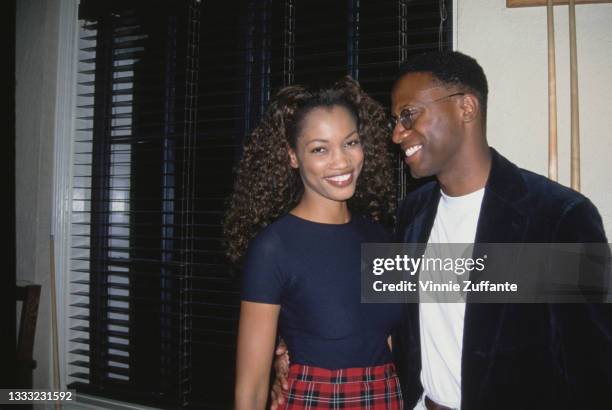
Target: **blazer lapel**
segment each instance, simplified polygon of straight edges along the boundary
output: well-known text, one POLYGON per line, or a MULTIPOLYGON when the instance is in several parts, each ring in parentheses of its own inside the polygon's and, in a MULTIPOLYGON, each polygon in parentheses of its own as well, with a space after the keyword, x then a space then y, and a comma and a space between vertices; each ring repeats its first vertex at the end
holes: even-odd
MULTIPOLYGON (((401 240, 405 243, 419 243, 416 253, 419 255, 424 252, 435 218, 440 197, 440 189, 437 183, 430 193, 426 195, 422 202, 423 206, 409 222, 404 230, 401 240)), ((419 325, 419 303, 413 303, 404 304, 404 326, 409 330, 403 333, 409 338, 406 342, 412 353, 408 357, 414 361, 410 365, 414 372, 415 379, 412 381, 421 383, 418 377, 421 370, 420 328, 419 325)))
POLYGON ((437 210, 438 205, 440 198, 440 190, 439 185, 436 184, 429 195, 424 201, 423 207, 409 223, 405 229, 402 237, 404 243, 417 243, 426 244, 432 229, 437 210))
MULTIPOLYGON (((479 257, 485 252, 480 244, 497 243, 518 243, 523 242, 528 223, 527 216, 517 207, 517 202, 527 193, 518 168, 500 155, 492 148, 492 164, 489 178, 486 186, 479 217, 474 248, 474 257, 479 257)), ((464 319, 462 366, 462 405, 466 397, 474 398, 480 396, 479 392, 485 385, 488 369, 474 368, 473 357, 494 357, 498 345, 497 340, 499 327, 503 322, 506 304, 502 303, 469 303, 471 295, 468 295, 464 319), (463 360, 467 356, 473 360, 463 360)), ((469 278, 473 283, 486 279, 486 269, 481 272, 472 271, 469 278)), ((493 361, 488 360, 489 368, 493 361)))

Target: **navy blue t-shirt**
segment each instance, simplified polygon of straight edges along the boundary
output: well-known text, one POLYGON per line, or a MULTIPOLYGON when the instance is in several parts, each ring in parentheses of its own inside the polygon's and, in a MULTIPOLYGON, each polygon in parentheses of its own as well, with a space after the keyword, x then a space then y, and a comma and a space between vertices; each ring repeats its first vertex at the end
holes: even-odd
POLYGON ((288 213, 264 229, 250 243, 246 258, 242 288, 242 300, 261 303, 280 304, 279 332, 289 348, 292 363, 315 366, 330 369, 373 366, 393 361, 387 343, 387 337, 399 322, 401 314, 401 306, 392 304, 360 304, 360 260, 361 244, 369 242, 388 242, 389 238, 385 230, 378 224, 355 214, 347 224, 326 224, 309 221, 288 213))

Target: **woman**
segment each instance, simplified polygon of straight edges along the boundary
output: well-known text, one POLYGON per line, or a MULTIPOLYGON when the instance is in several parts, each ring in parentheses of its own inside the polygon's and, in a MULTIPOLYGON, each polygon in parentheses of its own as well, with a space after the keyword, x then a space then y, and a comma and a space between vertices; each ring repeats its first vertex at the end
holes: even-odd
POLYGON ((389 222, 393 211, 392 166, 385 129, 385 116, 382 108, 364 93, 356 82, 347 77, 330 89, 312 92, 298 86, 286 87, 277 94, 262 122, 246 142, 225 226, 230 259, 240 264, 245 254, 237 355, 236 409, 264 409, 267 400, 270 369, 278 328, 291 353, 293 363, 289 371, 289 392, 285 408, 363 408, 402 409, 400 388, 391 359, 389 336, 400 316, 400 305, 360 304, 360 245, 366 242, 385 242, 387 237, 383 228, 375 221, 389 222))

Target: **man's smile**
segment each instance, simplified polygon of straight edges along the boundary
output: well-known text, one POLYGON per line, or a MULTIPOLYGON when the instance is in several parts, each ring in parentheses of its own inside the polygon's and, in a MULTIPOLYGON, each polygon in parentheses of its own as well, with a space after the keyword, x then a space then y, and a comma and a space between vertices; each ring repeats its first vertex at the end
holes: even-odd
POLYGON ((411 157, 413 155, 420 150, 424 146, 421 144, 418 144, 410 146, 409 147, 404 150, 406 151, 404 151, 407 158, 411 157))

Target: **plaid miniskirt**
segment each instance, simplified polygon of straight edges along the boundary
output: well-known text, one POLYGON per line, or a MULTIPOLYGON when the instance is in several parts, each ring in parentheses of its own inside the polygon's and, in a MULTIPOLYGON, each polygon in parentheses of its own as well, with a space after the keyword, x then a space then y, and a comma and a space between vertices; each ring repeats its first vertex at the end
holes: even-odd
POLYGON ((393 363, 370 367, 332 370, 317 367, 294 364, 290 366, 288 378, 289 390, 285 394, 285 404, 280 408, 289 410, 298 409, 307 409, 311 410, 324 409, 334 409, 403 410, 403 404, 400 386, 393 363))

